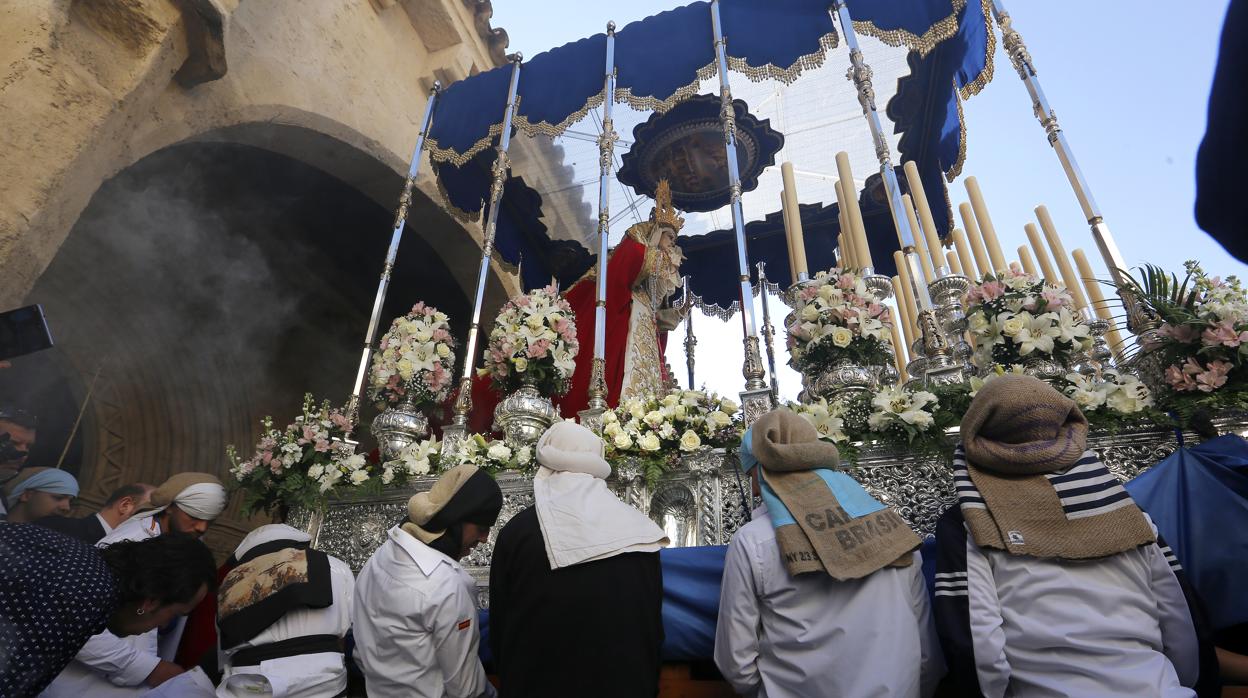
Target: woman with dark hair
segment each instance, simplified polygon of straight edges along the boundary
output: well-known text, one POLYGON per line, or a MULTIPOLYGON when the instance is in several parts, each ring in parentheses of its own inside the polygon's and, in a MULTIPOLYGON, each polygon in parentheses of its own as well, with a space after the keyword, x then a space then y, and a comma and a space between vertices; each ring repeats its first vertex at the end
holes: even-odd
POLYGON ((188 536, 169 534, 138 542, 124 541, 99 549, 34 524, 0 524, 0 649, 0 697, 35 696, 49 684, 92 636, 106 629, 119 636, 134 635, 162 626, 184 614, 215 587, 215 566, 211 553, 201 542, 188 536))

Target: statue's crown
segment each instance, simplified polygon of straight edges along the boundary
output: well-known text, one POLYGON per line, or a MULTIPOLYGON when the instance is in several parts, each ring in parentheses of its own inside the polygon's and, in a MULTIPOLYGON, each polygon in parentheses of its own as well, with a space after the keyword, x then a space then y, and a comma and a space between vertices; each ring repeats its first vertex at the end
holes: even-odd
POLYGON ((683 227, 684 221, 672 204, 671 189, 668 181, 665 177, 659 181, 656 190, 655 199, 656 203, 651 216, 653 221, 657 224, 670 226, 677 232, 683 227))

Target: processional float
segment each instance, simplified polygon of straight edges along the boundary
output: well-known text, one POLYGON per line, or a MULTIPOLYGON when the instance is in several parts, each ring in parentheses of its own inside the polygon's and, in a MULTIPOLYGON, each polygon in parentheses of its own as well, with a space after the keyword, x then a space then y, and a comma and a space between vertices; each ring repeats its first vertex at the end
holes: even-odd
MULTIPOLYGON (((859 268, 868 287, 883 299, 896 293, 902 331, 891 345, 898 358, 891 376, 905 374, 914 385, 939 386, 965 382, 968 365, 960 303, 971 282, 956 259, 970 257, 961 231, 954 229, 948 240, 957 248, 946 259, 917 167, 907 162, 906 177, 910 194, 903 193, 877 109, 871 69, 860 46, 848 2, 841 0, 827 7, 828 16, 840 29, 849 51, 848 79, 853 83, 872 140, 887 201, 899 241, 898 276, 892 279, 874 273, 874 263, 862 223, 848 156, 837 154, 837 189, 843 244, 837 255, 843 266, 859 268), (914 311, 910 321, 902 304, 914 311)), ((765 369, 752 299, 757 293, 751 281, 736 143, 737 133, 729 78, 728 42, 721 18, 721 0, 710 0, 709 7, 729 189, 739 293, 744 351, 742 409, 747 425, 778 402, 773 339, 769 317, 761 333, 769 360, 765 369)), ((510 56, 510 81, 492 171, 473 306, 452 423, 444 428, 444 452, 453 451, 466 434, 468 414, 473 410, 471 386, 479 340, 484 292, 493 252, 499 205, 510 170, 508 151, 515 118, 523 57, 519 53, 510 56)), ((1032 97, 1034 110, 1065 169, 1111 275, 1118 282, 1124 264, 1039 83, 1027 49, 999 0, 984 1, 1001 27, 1007 52, 1032 97)), ((608 409, 604 376, 605 314, 610 214, 609 189, 618 134, 613 127, 614 98, 602 98, 602 130, 597 139, 599 151, 595 324, 593 366, 589 390, 589 408, 580 414, 581 422, 600 431, 602 414, 608 409)), ((414 184, 441 89, 437 84, 431 92, 403 190, 348 410, 357 420, 359 401, 414 184)), ((999 248, 981 252, 980 227, 989 246, 997 244, 975 180, 968 181, 974 218, 963 215, 980 273, 1005 269, 999 248)), ((616 95, 615 24, 607 24, 602 96, 616 95)), ((418 433, 424 428, 417 418, 391 415, 382 427, 418 433)), ((1066 286, 1079 293, 1063 251, 1057 255, 1066 286)), ((1060 245, 1046 211, 1037 211, 1050 243, 1060 245)), ((690 329, 685 335, 691 387, 695 337, 690 329)), ((793 271, 791 294, 810 281, 807 270, 793 271)), ((785 206, 786 226, 797 227, 800 247, 800 215, 789 221, 789 207, 785 206)), ((1048 260, 1043 248, 1028 231, 1042 265, 1048 260)), ((786 197, 791 194, 791 165, 785 173, 786 197)), ((1105 320, 1090 318, 1104 332, 1105 320)), ((766 287, 765 273, 760 265, 757 272, 766 287)), ((1134 328, 1137 316, 1131 313, 1128 326, 1134 328)), ((763 313, 770 313, 763 293, 763 313)))
MULTIPOLYGON (((943 182, 930 178, 911 160, 898 174, 877 107, 872 70, 857 37, 859 30, 925 55, 961 31, 980 38, 985 66, 954 80, 954 105, 978 91, 991 78, 992 18, 1000 26, 1007 54, 1030 93, 1033 109, 1064 168, 1127 313, 1126 328, 1138 335, 1155 332, 1157 324, 1133 298, 1120 254, 1038 80, 1032 59, 1000 0, 944 0, 915 4, 836 0, 830 5, 795 1, 773 28, 800 23, 803 39, 818 42, 819 62, 843 38, 848 50, 847 80, 853 84, 878 165, 878 187, 897 244, 877 261, 868 234, 859 190, 847 154, 836 154, 836 264, 881 302, 892 299, 894 323, 880 336, 889 361, 877 366, 841 365, 820 375, 805 375, 801 409, 828 410, 833 398, 848 391, 896 390, 897 395, 964 388, 997 368, 980 361, 968 299, 990 282, 1032 275, 1036 289, 1067 289, 1075 323, 1085 323, 1094 342, 1059 361, 1028 362, 1027 371, 1046 378, 1067 375, 1098 376, 1127 355, 1103 294, 1082 249, 1069 256, 1045 207, 1035 209, 1039 225, 1026 225, 1028 245, 1018 248, 1018 262, 1007 261, 976 179, 965 179, 969 202, 958 207, 961 228, 938 202, 948 201, 943 182), (903 23, 910 12, 930 14, 929 22, 903 23), (876 273, 891 261, 897 275, 876 273)), ((451 422, 442 429, 441 455, 451 458, 468 444, 486 282, 495 253, 500 205, 509 182, 512 131, 557 136, 578 113, 547 109, 522 93, 524 61, 515 53, 508 66, 470 78, 501 87, 506 70, 506 95, 499 124, 477 124, 479 133, 443 132, 444 142, 431 137, 443 98, 458 85, 432 88, 403 190, 347 413, 358 423, 360 396, 422 155, 434 151, 442 161, 463 165, 494 141, 476 287, 451 422)), ((779 69, 768 60, 764 69, 750 63, 753 34, 736 34, 747 47, 735 54, 726 16, 759 18, 762 5, 738 0, 712 0, 683 7, 624 28, 652 31, 657 24, 705 11, 718 86, 719 118, 727 181, 735 297, 729 309, 741 312, 743 358, 740 424, 747 425, 780 403, 766 264, 750 255, 738 157, 738 126, 728 71, 754 68, 764 77, 779 69), (761 300, 762 328, 754 314, 754 296, 761 300)), ((582 423, 599 433, 609 432, 612 415, 605 376, 611 179, 615 168, 615 101, 657 105, 690 97, 711 72, 701 68, 692 86, 665 85, 671 96, 629 74, 622 84, 616 26, 611 22, 601 40, 605 58, 598 96, 587 93, 581 117, 601 99, 601 132, 596 136, 598 180, 592 369, 582 423)), ((661 520, 685 506, 689 544, 725 543, 742 518, 740 489, 733 486, 730 454, 691 450, 663 480, 651 481, 624 455, 615 465, 614 486, 624 499, 661 520)), ((858 448, 846 442, 859 481, 929 535, 940 511, 953 500, 949 469, 939 457, 887 447, 858 448)), ((793 166, 782 165, 782 207, 790 283, 776 287, 794 311, 783 323, 785 337, 793 330, 801 304, 828 283, 823 275, 809 273, 803 227, 806 215, 798 205, 793 166)), ((1130 437, 1104 437, 1096 446, 1115 473, 1127 477, 1173 449, 1147 430, 1130 437)), ((387 409, 374 423, 374 433, 393 450, 426 434, 422 416, 387 409)), ((687 277, 677 306, 686 312, 684 345, 689 387, 695 387, 693 308, 703 303, 687 277)), ((351 516, 365 516, 369 532, 388 522, 387 517, 340 510, 351 523, 332 530, 362 551, 368 543, 348 532, 360 528, 351 516)), ((500 481, 522 507, 531 493, 521 475, 502 474, 500 481)), ((936 172, 953 181, 961 166, 961 153, 955 163, 937 161, 936 172)), ((360 551, 342 550, 344 558, 362 563, 360 551)), ((597 36, 576 43, 596 47, 597 36)), ((447 121, 462 122, 463 108, 447 121)), ((809 59, 785 54, 797 65, 809 59)))

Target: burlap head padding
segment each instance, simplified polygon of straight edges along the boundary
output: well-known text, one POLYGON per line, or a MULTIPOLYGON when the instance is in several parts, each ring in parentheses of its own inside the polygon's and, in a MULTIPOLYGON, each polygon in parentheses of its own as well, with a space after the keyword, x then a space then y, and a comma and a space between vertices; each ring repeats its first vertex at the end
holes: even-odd
POLYGON ((995 378, 982 387, 972 402, 961 423, 961 437, 968 461, 980 469, 1013 475, 1036 474, 1057 471, 1070 466, 1081 457, 1086 449, 1088 422, 1075 403, 1048 384, 1031 376, 1007 375, 995 378))
POLYGON ((751 445, 753 454, 766 470, 777 472, 788 472, 809 470, 817 468, 836 468, 839 464, 839 452, 834 445, 821 441, 815 428, 805 419, 788 409, 781 408, 771 411, 759 418, 751 428, 751 445))

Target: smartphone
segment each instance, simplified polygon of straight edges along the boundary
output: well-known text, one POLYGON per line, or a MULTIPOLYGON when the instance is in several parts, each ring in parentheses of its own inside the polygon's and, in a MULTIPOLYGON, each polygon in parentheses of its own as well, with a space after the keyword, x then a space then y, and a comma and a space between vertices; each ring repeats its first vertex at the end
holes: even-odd
POLYGON ((41 305, 37 304, 0 313, 0 360, 5 360, 53 347, 54 343, 41 305))

